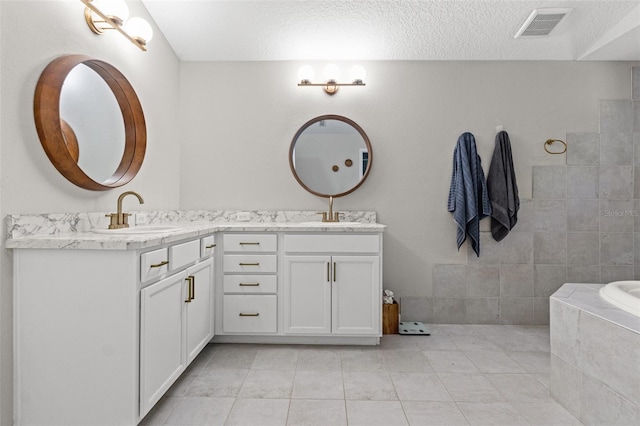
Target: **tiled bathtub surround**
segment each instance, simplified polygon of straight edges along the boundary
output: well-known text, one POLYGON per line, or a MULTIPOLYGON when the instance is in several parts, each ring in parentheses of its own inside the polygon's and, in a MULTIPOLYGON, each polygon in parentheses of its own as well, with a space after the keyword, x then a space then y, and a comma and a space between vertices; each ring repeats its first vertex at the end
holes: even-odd
POLYGON ((533 200, 521 200, 518 223, 512 232, 500 243, 494 242, 489 233, 482 233, 480 258, 468 253, 466 265, 435 265, 433 271, 433 295, 429 298, 402 298, 402 314, 405 319, 425 322, 454 323, 548 324, 549 296, 566 282, 603 283, 640 277, 640 173, 635 170, 640 164, 640 66, 633 69, 633 100, 604 100, 600 102, 599 133, 567 133, 566 166, 533 166, 533 200))
MULTIPOLYGON (((106 212, 101 213, 68 213, 17 215, 10 215, 5 218, 8 238, 14 239, 39 235, 53 235, 77 232, 87 232, 95 228, 106 229, 109 224, 109 218, 105 217, 106 212)), ((153 225, 171 223, 200 222, 235 223, 238 211, 228 211, 206 210, 188 211, 173 210, 169 211, 145 211, 147 218, 146 224, 153 225)), ((259 223, 298 223, 320 221, 317 211, 248 211, 251 220, 244 222, 259 223)), ((339 211, 344 216, 340 219, 345 222, 376 223, 376 213, 364 211, 339 211)), ((134 223, 133 217, 129 222, 134 223)))
POLYGON ((550 331, 551 365, 550 387, 551 395, 570 412, 587 425, 623 425, 640 424, 640 318, 619 309, 601 299, 598 292, 602 285, 596 284, 565 284, 551 298, 551 326, 550 331))

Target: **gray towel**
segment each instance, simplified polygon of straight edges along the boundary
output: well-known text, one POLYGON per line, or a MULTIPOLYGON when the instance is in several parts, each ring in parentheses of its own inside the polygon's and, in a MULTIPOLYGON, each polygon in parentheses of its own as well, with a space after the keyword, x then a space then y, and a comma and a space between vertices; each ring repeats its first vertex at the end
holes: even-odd
POLYGON ((471 133, 465 132, 459 138, 453 156, 453 170, 448 201, 448 211, 452 212, 454 220, 457 225, 457 244, 458 250, 466 239, 466 234, 470 236, 473 250, 478 257, 480 252, 479 227, 479 221, 485 217, 491 214, 491 210, 484 173, 482 169, 480 157, 477 155, 475 139, 471 133))
POLYGON ((487 185, 492 208, 491 219, 491 231, 493 238, 497 241, 501 241, 517 223, 517 213, 519 209, 519 202, 518 191, 513 163, 510 140, 507 132, 501 131, 496 135, 495 146, 487 178, 487 185))

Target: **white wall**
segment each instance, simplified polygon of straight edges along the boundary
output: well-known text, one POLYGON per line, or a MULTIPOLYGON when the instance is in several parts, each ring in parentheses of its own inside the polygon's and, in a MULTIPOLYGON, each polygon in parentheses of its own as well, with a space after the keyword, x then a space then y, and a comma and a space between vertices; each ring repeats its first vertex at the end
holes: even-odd
POLYGON ((384 286, 395 291, 397 296, 432 296, 431 270, 434 263, 466 263, 466 247, 458 253, 455 244, 455 226, 446 205, 450 182, 453 149, 460 134, 470 130, 475 136, 486 173, 493 150, 497 125, 502 125, 510 135, 521 198, 531 198, 532 164, 564 164, 564 156, 551 156, 544 151, 543 144, 548 138, 565 139, 565 132, 597 132, 599 99, 629 99, 632 63, 522 62, 367 62, 367 87, 344 87, 332 98, 317 87, 296 87, 296 72, 301 63, 287 62, 257 63, 249 62, 181 63, 181 208, 260 209, 326 209, 326 201, 304 191, 293 178, 288 165, 289 144, 297 129, 313 117, 326 114, 344 115, 358 123, 369 136, 373 149, 373 164, 369 179, 355 192, 334 202, 335 209, 376 210, 381 223, 388 225, 384 250, 384 286))
MULTIPOLYGON (((0 73, 1 77, 0 116, 0 215, 3 219, 7 214, 28 213, 105 211, 115 209, 117 195, 124 190, 135 190, 142 194, 146 202, 141 208, 134 203, 128 209, 174 209, 179 207, 179 177, 178 160, 180 153, 177 117, 178 101, 179 62, 173 51, 157 28, 148 52, 142 52, 115 32, 99 36, 92 34, 84 21, 82 2, 76 0, 54 1, 4 1, 0 1, 0 73), (88 191, 75 186, 62 177, 50 163, 41 146, 34 126, 32 109, 34 89, 40 73, 51 60, 61 55, 72 53, 85 54, 109 62, 120 70, 130 81, 138 94, 145 112, 148 134, 146 158, 139 175, 130 183, 118 190, 103 192, 88 191)), ((2 249, 0 291, 0 425, 12 424, 12 279, 10 251, 2 249)), ((128 1, 132 16, 150 17, 139 1, 128 1)), ((3 228, 1 241, 5 242, 6 234, 3 228)))

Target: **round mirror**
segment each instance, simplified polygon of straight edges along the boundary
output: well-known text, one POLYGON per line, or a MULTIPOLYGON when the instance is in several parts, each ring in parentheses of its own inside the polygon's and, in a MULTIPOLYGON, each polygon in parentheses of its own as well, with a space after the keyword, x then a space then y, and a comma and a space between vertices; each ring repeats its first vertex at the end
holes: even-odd
POLYGON ((37 84, 34 100, 34 113, 36 126, 41 143, 47 155, 57 170, 70 181, 83 188, 93 190, 105 190, 121 186, 133 179, 141 167, 146 148, 146 127, 142 108, 133 88, 128 81, 116 68, 105 62, 82 55, 67 55, 54 60, 45 68, 37 84))
POLYGON ((336 115, 325 115, 314 118, 303 125, 294 136, 289 150, 289 162, 293 175, 303 188, 316 195, 324 197, 338 197, 346 195, 357 189, 366 179, 371 169, 372 159, 372 151, 370 142, 366 134, 361 127, 348 118, 336 115))

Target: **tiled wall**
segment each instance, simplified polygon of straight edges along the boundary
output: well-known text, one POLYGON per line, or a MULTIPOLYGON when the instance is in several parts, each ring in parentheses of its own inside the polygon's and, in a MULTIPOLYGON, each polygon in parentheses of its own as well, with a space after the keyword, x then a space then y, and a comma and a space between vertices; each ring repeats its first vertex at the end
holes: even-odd
POLYGON ((518 222, 513 231, 500 243, 494 241, 489 232, 481 232, 481 254, 479 258, 468 248, 467 264, 435 265, 433 269, 433 297, 402 297, 402 319, 432 323, 516 324, 549 324, 549 296, 565 282, 590 283, 604 283, 617 280, 640 278, 640 173, 634 173, 634 168, 640 165, 640 66, 633 70, 633 100, 604 100, 600 102, 600 133, 570 133, 566 135, 567 149, 566 166, 533 166, 533 200, 521 200, 518 222))

